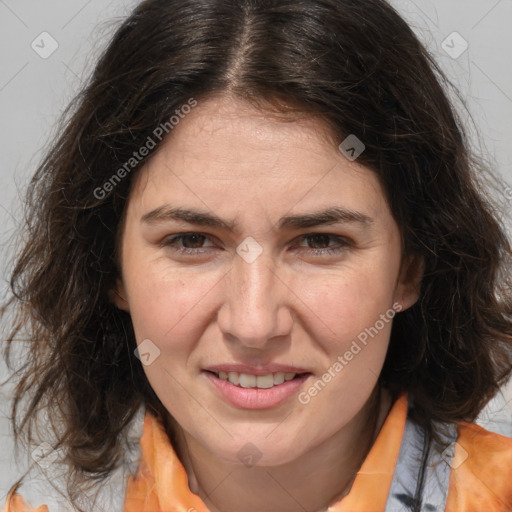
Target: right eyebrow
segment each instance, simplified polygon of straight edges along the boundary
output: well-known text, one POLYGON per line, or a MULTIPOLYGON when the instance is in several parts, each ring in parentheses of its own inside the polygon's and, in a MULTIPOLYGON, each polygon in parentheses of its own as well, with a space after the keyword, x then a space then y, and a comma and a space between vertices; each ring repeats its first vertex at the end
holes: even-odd
POLYGON ((180 221, 207 227, 219 228, 230 232, 234 232, 236 228, 236 223, 225 221, 219 217, 211 213, 189 208, 173 207, 170 205, 163 205, 145 214, 141 218, 141 222, 151 224, 169 221, 180 221))

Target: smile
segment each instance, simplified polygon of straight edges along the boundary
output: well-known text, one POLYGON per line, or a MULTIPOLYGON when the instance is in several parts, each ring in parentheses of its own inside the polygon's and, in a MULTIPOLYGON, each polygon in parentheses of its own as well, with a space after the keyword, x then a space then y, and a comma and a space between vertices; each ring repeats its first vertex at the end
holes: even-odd
POLYGON ((228 381, 234 385, 245 388, 253 388, 268 389, 274 386, 280 385, 295 378, 299 374, 295 373, 287 373, 281 372, 271 373, 264 375, 256 375, 245 373, 220 371, 216 374, 218 378, 228 381))
POLYGON ((276 407, 298 394, 303 384, 313 374, 309 373, 287 373, 279 372, 262 375, 256 375, 234 372, 224 372, 202 371, 213 388, 215 393, 224 401, 237 408, 255 410, 276 407))

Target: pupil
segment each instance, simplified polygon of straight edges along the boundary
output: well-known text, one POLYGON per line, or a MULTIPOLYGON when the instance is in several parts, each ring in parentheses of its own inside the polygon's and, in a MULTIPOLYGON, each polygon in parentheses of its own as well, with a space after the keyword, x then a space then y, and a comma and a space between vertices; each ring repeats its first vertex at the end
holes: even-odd
POLYGON ((329 242, 329 237, 330 236, 321 234, 319 235, 313 235, 309 238, 310 242, 313 241, 313 244, 310 243, 310 246, 313 245, 312 249, 313 248, 320 248, 318 247, 314 247, 315 245, 328 246, 329 242))
POLYGON ((187 235, 183 240, 183 245, 188 248, 196 248, 201 247, 204 237, 205 236, 197 234, 193 234, 191 235, 187 235), (191 241, 192 239, 192 243, 188 243, 191 241), (193 245, 193 247, 190 247, 190 245, 193 245))

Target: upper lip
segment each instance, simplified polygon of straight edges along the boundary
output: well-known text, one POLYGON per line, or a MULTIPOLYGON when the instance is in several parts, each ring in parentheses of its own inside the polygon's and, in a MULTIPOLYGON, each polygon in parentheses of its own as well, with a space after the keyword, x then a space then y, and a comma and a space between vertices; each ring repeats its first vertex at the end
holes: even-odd
POLYGON ((259 376, 277 372, 290 373, 311 373, 305 369, 293 366, 275 363, 263 366, 255 366, 233 363, 223 364, 209 366, 205 368, 205 370, 217 373, 223 371, 227 373, 232 372, 242 373, 259 376))

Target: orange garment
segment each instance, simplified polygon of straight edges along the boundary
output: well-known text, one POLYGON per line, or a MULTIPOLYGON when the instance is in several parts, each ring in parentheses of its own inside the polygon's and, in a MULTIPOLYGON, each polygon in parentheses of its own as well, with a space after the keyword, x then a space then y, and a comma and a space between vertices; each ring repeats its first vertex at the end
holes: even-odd
POLYGON ((512 439, 492 433, 475 424, 461 423, 458 430, 459 433, 450 478, 450 487, 445 512, 458 512, 462 511, 475 512, 512 512, 512 439), (456 468, 458 462, 462 463, 456 468))
POLYGON ((34 508, 30 505, 25 503, 22 497, 18 494, 12 492, 8 495, 6 504, 3 512, 49 512, 47 507, 44 505, 34 508))
MULTIPOLYGON (((451 472, 446 512, 512 512, 512 439, 485 430, 474 424, 460 423, 453 465, 451 472)), ((136 476, 129 479, 126 494, 124 512, 208 512, 208 509, 199 496, 190 491, 186 472, 171 444, 162 425, 149 412, 145 417, 143 435, 141 439, 142 461, 136 476)), ((327 512, 384 512, 401 444, 407 416, 408 403, 406 395, 402 394, 393 405, 374 444, 357 474, 349 494, 329 508, 327 512)), ((20 497, 15 495, 10 507, 6 506, 4 512, 48 512, 45 506, 36 509, 28 508, 20 497)))
MULTIPOLYGON (((143 463, 136 477, 129 482, 124 512, 152 512, 156 511, 169 512, 208 512, 208 509, 200 497, 189 490, 186 472, 176 455, 163 428, 154 418, 146 417, 142 442, 143 463)), ((403 395, 393 405, 371 450, 357 475, 349 494, 339 502, 328 509, 329 512, 364 512, 384 510, 396 462, 398 456, 407 413, 407 399, 403 395)))

